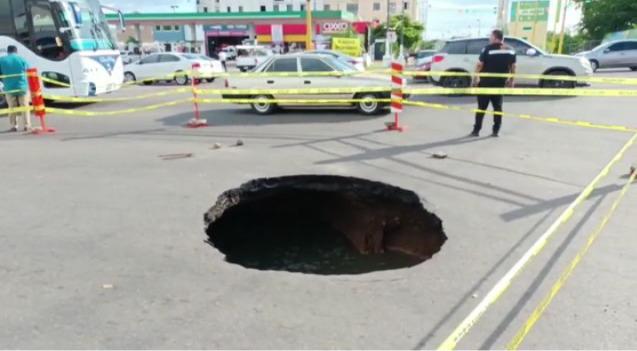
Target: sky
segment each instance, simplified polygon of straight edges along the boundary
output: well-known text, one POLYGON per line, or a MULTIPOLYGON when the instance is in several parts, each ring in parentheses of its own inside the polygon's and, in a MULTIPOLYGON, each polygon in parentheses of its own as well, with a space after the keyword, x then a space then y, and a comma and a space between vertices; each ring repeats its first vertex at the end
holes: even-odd
MULTIPOLYGON (((471 36, 486 35, 490 29, 496 28, 496 10, 499 0, 428 0, 430 6, 426 36, 427 39, 448 39, 452 37, 463 36, 471 36)), ((580 12, 572 5, 567 13, 566 27, 571 29, 575 28, 579 22, 581 17, 580 12)), ((551 0, 551 4, 549 22, 549 30, 553 29, 555 16, 557 11, 557 0, 551 0)))

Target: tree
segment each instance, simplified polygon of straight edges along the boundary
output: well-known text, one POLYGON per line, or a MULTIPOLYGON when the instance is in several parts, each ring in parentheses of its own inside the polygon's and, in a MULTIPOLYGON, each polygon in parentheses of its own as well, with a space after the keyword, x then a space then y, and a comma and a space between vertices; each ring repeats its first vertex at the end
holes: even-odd
POLYGON ((133 37, 131 36, 130 35, 126 41, 126 45, 127 44, 139 45, 139 41, 133 37))
POLYGON ((600 40, 610 33, 631 29, 637 26, 637 0, 573 0, 582 7, 583 18, 580 26, 585 30, 588 36, 592 39, 600 40))
MULTIPOLYGON (((406 50, 410 50, 412 51, 417 50, 422 40, 422 35, 424 31, 424 27, 420 22, 412 21, 409 17, 401 15, 396 15, 391 18, 390 23, 390 28, 396 32, 399 39, 404 36, 404 46, 406 50)), ((386 24, 382 24, 373 29, 372 36, 375 39, 386 38, 387 28, 386 24)), ((397 42, 394 46, 393 51, 397 53, 401 44, 397 42)))

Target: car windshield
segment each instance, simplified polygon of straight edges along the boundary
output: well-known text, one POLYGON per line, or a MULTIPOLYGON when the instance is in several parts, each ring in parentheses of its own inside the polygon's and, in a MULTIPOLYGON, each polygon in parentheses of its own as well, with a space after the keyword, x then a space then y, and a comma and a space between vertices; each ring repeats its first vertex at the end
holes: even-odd
POLYGON ((434 55, 434 52, 420 52, 417 54, 417 58, 420 58, 418 59, 429 57, 434 55))
POLYGON ((196 60, 201 59, 203 58, 199 55, 191 54, 183 54, 182 56, 188 59, 189 60, 196 60))
POLYGON ((354 73, 359 71, 353 66, 348 63, 335 59, 332 58, 328 56, 327 55, 326 59, 330 65, 334 67, 339 71, 343 72, 344 73, 354 73))

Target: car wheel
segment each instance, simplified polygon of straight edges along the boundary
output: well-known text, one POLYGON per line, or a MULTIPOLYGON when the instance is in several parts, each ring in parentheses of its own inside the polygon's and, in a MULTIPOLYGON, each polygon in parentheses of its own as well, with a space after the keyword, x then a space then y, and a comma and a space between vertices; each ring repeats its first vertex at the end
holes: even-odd
POLYGON ((637 71, 637 66, 633 67, 630 67, 631 71, 637 71))
POLYGON ((179 85, 186 85, 189 83, 189 79, 187 75, 182 71, 177 71, 176 73, 175 71, 174 81, 179 85))
POLYGON ((376 100, 380 97, 372 93, 363 93, 356 96, 356 99, 364 100, 357 103, 357 110, 361 113, 365 115, 374 115, 379 113, 383 109, 383 105, 376 100))
POLYGON ((259 115, 266 115, 270 114, 276 110, 276 104, 266 101, 274 98, 272 96, 264 95, 258 95, 252 98, 255 102, 251 104, 252 109, 259 115))
POLYGON ((599 62, 596 60, 591 60, 590 62, 594 73, 595 72, 599 69, 599 62))
POLYGON ((471 86, 471 80, 469 77, 463 76, 451 76, 447 77, 442 77, 441 80, 441 85, 445 88, 467 88, 471 86))
MULTIPOLYGON (((540 87, 544 88, 555 89, 571 89, 576 87, 576 81, 547 80, 542 80, 540 83, 540 87)), ((561 70, 552 71, 547 73, 546 75, 559 76, 573 76, 572 74, 566 71, 561 70)))
POLYGON ((132 82, 136 81, 136 79, 135 75, 131 72, 125 72, 124 75, 124 82, 132 82))

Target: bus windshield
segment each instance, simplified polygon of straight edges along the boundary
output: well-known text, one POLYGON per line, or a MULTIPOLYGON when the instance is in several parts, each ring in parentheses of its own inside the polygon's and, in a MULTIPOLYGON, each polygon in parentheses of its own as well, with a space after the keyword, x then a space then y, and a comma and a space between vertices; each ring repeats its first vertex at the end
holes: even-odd
POLYGON ((114 50, 117 46, 103 14, 99 0, 66 0, 62 2, 64 11, 61 22, 63 26, 68 27, 70 51, 110 50, 114 50))

